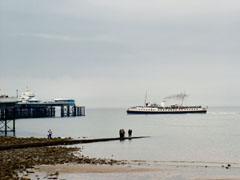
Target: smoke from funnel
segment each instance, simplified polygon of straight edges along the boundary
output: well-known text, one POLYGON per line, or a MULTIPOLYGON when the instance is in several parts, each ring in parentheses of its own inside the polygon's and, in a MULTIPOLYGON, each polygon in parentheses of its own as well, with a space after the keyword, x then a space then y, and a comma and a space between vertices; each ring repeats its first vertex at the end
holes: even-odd
POLYGON ((173 95, 165 97, 164 100, 171 99, 177 99, 181 100, 187 97, 188 97, 188 95, 184 93, 180 93, 180 94, 173 95))

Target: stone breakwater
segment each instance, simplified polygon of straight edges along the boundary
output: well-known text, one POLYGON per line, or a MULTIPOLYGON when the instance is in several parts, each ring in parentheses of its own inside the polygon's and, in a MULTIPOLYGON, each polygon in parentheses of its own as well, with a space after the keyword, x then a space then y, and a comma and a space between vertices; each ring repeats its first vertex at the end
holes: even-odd
POLYGON ((15 139, 13 138, 5 139, 0 137, 0 142, 3 141, 3 143, 4 144, 0 145, 0 151, 5 150, 12 149, 16 149, 34 147, 53 146, 59 145, 63 145, 82 144, 86 143, 103 142, 108 141, 125 140, 129 140, 142 138, 146 138, 149 136, 140 136, 136 137, 127 137, 119 138, 121 137, 109 138, 103 138, 85 139, 81 139, 63 138, 65 139, 59 138, 49 139, 43 138, 39 138, 41 139, 30 137, 32 138, 19 138, 15 139))
MULTIPOLYGON (((73 147, 55 146, 49 147, 34 147, 28 148, 14 149, 4 150, 0 151, 0 174, 1 180, 7 180, 11 179, 16 180, 27 180, 27 174, 34 173, 34 169, 29 172, 29 168, 32 168, 37 165, 50 165, 71 163, 82 164, 124 164, 124 162, 119 161, 111 159, 104 159, 90 158, 82 155, 80 148, 73 147)), ((5 145, 15 145, 27 143, 35 143, 49 141, 45 138, 24 138, 4 137, 0 137, 0 146, 5 145)), ((60 140, 59 138, 55 138, 50 141, 60 140)))
POLYGON ((15 145, 20 145, 34 143, 42 143, 52 141, 65 140, 72 139, 70 138, 63 138, 65 139, 58 137, 60 138, 53 138, 50 140, 49 140, 46 138, 33 138, 35 137, 24 138, 8 137, 0 136, 0 147, 4 146, 15 145))

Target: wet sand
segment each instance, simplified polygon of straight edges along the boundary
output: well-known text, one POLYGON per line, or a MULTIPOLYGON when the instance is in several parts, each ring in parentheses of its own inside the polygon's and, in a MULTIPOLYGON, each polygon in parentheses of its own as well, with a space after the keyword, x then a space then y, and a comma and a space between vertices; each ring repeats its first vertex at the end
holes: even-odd
POLYGON ((129 164, 123 165, 106 165, 84 164, 62 164, 60 165, 47 165, 35 166, 35 172, 34 176, 30 175, 29 177, 36 177, 50 179, 58 179, 75 180, 80 179, 97 180, 112 179, 121 180, 125 179, 136 180, 134 179, 143 180, 147 179, 166 180, 214 180, 240 180, 239 168, 230 170, 230 171, 220 167, 184 167, 158 167, 158 168, 150 166, 149 168, 144 165, 140 165, 130 166, 129 164))
POLYGON ((84 164, 59 164, 57 165, 49 165, 35 166, 35 170, 36 169, 40 172, 50 173, 54 173, 57 171, 60 173, 120 173, 139 172, 147 172, 166 171, 170 171, 170 169, 158 168, 153 168, 135 167, 123 165, 104 165, 84 164))
POLYGON ((136 160, 134 161, 124 161, 127 163, 124 165, 118 165, 116 164, 112 165, 82 164, 78 164, 70 163, 72 164, 50 165, 45 165, 35 166, 35 176, 39 177, 52 178, 71 180, 83 179, 94 180, 114 179, 119 180, 127 179, 134 180, 136 179, 141 180, 149 179, 172 180, 224 180, 240 180, 240 169, 237 163, 227 169, 228 165, 229 164, 221 165, 223 163, 203 162, 163 162, 159 161, 155 162, 140 161, 136 160))

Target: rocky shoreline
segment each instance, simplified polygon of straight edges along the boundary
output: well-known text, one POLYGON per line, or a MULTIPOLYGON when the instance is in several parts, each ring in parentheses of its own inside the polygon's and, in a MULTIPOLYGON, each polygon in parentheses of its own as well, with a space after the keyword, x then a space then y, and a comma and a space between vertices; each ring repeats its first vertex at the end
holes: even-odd
MULTIPOLYGON (((34 170, 29 171, 29 168, 32 168, 37 165, 51 165, 71 163, 82 164, 124 164, 124 162, 119 161, 111 159, 103 159, 91 158, 81 155, 81 148, 72 147, 56 146, 52 146, 50 147, 39 147, 16 149, 4 150, 0 151, 0 166, 1 164, 0 172, 0 176, 2 180, 7 180, 11 179, 16 180, 25 180, 29 179, 27 177, 29 173, 34 173, 34 170)), ((25 143, 44 142, 49 140, 45 138, 26 138, 4 137, 0 137, 0 146, 5 145, 13 145, 21 144, 25 143)), ((51 141, 56 141, 60 138, 55 138, 50 140, 51 141)), ((55 173, 58 174, 58 172, 55 173)))

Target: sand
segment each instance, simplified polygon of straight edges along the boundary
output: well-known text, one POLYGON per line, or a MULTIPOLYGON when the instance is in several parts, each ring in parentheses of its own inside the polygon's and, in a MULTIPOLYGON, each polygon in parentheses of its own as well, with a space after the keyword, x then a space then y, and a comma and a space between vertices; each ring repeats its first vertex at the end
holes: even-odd
POLYGON ((198 167, 194 166, 188 167, 185 166, 181 167, 168 167, 170 166, 157 167, 141 165, 132 165, 134 166, 128 164, 124 165, 107 165, 85 164, 77 164, 69 163, 71 164, 49 165, 45 165, 35 166, 34 170, 38 177, 44 177, 47 179, 60 179, 73 180, 82 179, 97 180, 114 179, 121 180, 125 179, 134 180, 136 179, 141 180, 145 179, 158 180, 176 180, 180 179, 192 180, 239 180, 240 178, 239 168, 227 169, 219 167, 198 167))
POLYGON ((60 164, 56 165, 47 165, 35 166, 36 170, 37 168, 39 172, 43 172, 54 173, 57 171, 60 173, 119 173, 138 172, 147 172, 166 171, 171 169, 152 168, 136 167, 135 167, 120 165, 112 165, 114 166, 108 165, 103 165, 85 164, 60 164))

